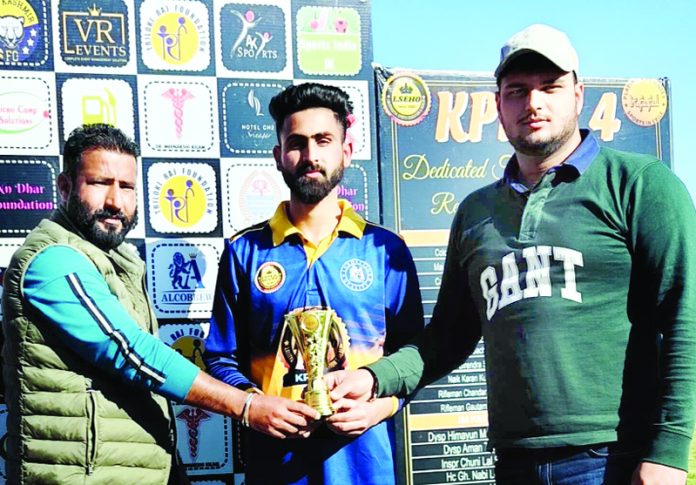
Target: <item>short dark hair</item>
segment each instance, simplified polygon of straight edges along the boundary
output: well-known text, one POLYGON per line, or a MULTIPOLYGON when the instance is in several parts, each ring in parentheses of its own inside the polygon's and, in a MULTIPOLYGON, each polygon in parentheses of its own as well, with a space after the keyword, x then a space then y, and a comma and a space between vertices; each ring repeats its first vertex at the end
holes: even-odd
POLYGON ((349 125, 348 116, 353 112, 353 105, 347 93, 338 87, 316 83, 304 83, 297 85, 290 85, 272 98, 269 104, 269 111, 275 122, 278 140, 280 140, 280 135, 285 119, 296 112, 312 108, 326 108, 332 110, 344 129, 344 136, 349 125))
POLYGON ((82 155, 86 152, 93 150, 100 149, 131 155, 136 158, 141 154, 137 144, 119 129, 111 125, 105 124, 86 124, 78 127, 71 132, 64 145, 63 156, 63 172, 73 181, 74 181, 78 171, 82 155))

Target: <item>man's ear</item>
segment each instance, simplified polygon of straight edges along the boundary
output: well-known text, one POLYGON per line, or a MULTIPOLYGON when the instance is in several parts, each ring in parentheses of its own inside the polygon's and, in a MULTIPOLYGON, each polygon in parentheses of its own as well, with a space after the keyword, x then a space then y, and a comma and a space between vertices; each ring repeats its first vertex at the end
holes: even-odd
POLYGON ((60 173, 57 180, 57 183, 60 195, 63 202, 67 202, 67 201, 72 190, 72 181, 68 175, 64 173, 60 173))
POLYGON ((281 149, 279 145, 275 145, 273 149, 273 155, 276 163, 276 167, 279 171, 280 170, 281 166, 281 149))
POLYGON ((352 139, 344 141, 342 148, 343 154, 343 162, 344 168, 348 168, 351 164, 353 149, 353 143, 352 139))

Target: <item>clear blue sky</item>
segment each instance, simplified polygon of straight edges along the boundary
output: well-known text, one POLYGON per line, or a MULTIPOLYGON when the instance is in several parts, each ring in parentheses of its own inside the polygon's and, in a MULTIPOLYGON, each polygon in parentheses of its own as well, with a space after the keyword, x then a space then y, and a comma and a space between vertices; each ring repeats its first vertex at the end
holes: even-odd
POLYGON ((583 2, 571 2, 560 0, 537 0, 530 2, 505 0, 372 0, 372 21, 374 61, 387 67, 492 72, 497 63, 500 47, 509 36, 532 23, 545 23, 567 32, 579 54, 581 76, 596 77, 668 77, 671 84, 671 99, 673 166, 696 200, 696 158, 692 152, 696 135, 696 0, 587 0, 583 2))

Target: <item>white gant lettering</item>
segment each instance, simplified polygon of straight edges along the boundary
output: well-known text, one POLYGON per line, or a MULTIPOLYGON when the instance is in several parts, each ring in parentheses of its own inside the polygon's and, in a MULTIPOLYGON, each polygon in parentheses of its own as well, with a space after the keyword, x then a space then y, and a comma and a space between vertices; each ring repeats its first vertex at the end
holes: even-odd
POLYGON ((568 248, 545 246, 531 246, 523 249, 522 255, 526 264, 526 271, 522 271, 523 279, 520 275, 520 269, 514 252, 507 253, 501 260, 502 278, 499 283, 498 274, 494 266, 488 266, 481 272, 480 283, 483 297, 486 302, 486 319, 491 320, 497 310, 523 299, 541 297, 550 297, 552 293, 552 284, 550 275, 551 255, 554 261, 563 263, 564 279, 564 285, 560 290, 560 297, 582 304, 582 294, 578 291, 576 283, 576 267, 582 267, 584 263, 582 253, 568 248), (524 288, 521 287, 524 280, 524 288))

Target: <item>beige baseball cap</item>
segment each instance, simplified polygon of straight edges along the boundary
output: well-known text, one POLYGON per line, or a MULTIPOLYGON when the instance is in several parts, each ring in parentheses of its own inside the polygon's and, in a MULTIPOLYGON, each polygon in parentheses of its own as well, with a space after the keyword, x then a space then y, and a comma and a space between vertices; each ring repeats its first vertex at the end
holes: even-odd
POLYGON ((495 71, 496 79, 507 68, 512 61, 521 55, 529 53, 536 53, 546 58, 562 70, 566 72, 574 71, 578 76, 579 62, 577 54, 568 37, 565 33, 547 25, 539 24, 533 24, 512 36, 501 48, 501 56, 499 64, 495 71))

